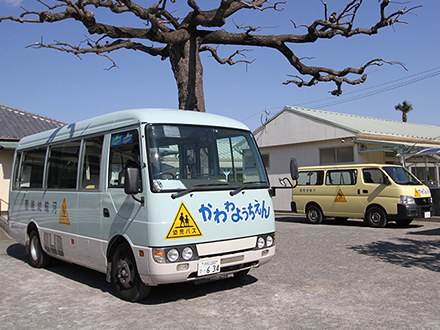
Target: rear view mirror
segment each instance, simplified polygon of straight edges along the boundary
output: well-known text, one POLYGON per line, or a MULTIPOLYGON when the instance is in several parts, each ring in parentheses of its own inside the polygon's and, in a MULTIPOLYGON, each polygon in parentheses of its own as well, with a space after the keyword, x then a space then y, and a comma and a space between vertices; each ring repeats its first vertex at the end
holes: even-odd
POLYGON ((141 170, 139 166, 133 162, 133 164, 128 163, 125 169, 124 193, 131 195, 133 199, 141 204, 141 206, 144 206, 144 198, 143 196, 139 199, 133 195, 137 194, 142 191, 141 170))
POLYGON ((292 180, 296 181, 298 178, 298 166, 296 158, 291 158, 290 161, 290 172, 292 180))
POLYGON ((125 169, 125 171, 124 192, 131 195, 136 194, 142 191, 140 176, 140 169, 137 167, 133 166, 133 167, 128 165, 125 169))

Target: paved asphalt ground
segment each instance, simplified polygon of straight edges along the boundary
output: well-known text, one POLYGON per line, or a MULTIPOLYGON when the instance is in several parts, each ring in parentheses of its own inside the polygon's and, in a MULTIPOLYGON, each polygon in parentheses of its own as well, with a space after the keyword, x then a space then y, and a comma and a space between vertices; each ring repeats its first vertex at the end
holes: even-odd
POLYGON ((382 229, 369 228, 359 221, 349 221, 344 226, 330 222, 320 225, 309 225, 302 216, 277 215, 277 255, 271 263, 253 270, 242 280, 225 279, 196 285, 189 283, 168 285, 154 288, 147 299, 139 303, 127 303, 116 298, 104 275, 79 266, 56 262, 46 269, 34 269, 27 264, 24 248, 14 242, 0 228, 0 329, 225 329, 440 329, 440 222, 419 220, 405 228, 391 224, 382 229))

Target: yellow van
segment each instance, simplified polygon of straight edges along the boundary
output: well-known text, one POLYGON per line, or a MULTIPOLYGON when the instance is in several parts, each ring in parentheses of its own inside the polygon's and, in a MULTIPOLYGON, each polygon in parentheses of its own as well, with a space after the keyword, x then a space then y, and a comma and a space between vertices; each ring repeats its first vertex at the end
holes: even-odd
POLYGON ((392 220, 401 225, 409 225, 414 218, 430 218, 433 211, 433 205, 430 190, 413 175, 402 166, 379 164, 353 164, 351 165, 341 165, 306 167, 300 167, 293 193, 291 208, 293 212, 305 214, 309 222, 315 224, 320 223, 327 217, 332 217, 339 222, 343 222, 349 218, 363 218, 368 225, 374 227, 385 227, 388 221, 392 220))

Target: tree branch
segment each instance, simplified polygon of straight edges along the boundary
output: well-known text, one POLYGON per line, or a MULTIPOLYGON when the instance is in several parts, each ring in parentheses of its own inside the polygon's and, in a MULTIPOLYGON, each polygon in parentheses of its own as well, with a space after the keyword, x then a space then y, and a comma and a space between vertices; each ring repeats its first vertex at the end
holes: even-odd
POLYGON ((235 51, 234 53, 227 58, 221 58, 218 55, 217 51, 219 46, 217 45, 216 49, 209 46, 205 45, 201 47, 200 48, 200 52, 207 51, 209 51, 217 62, 221 64, 225 64, 234 65, 238 63, 247 63, 249 64, 255 61, 255 59, 251 61, 242 59, 234 61, 233 58, 237 55, 241 55, 239 56, 247 57, 242 53, 248 51, 252 51, 247 49, 239 50, 235 51))

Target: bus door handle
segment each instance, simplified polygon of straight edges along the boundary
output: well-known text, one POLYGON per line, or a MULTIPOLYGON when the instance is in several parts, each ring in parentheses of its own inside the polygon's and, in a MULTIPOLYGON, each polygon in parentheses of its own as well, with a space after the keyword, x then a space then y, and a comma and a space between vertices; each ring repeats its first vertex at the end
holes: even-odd
MULTIPOLYGON (((362 190, 363 195, 364 194, 368 194, 368 190, 362 190)), ((359 195, 360 193, 360 189, 359 188, 357 192, 358 192, 359 195)))
POLYGON ((103 215, 105 218, 109 218, 110 217, 110 213, 108 209, 106 208, 104 208, 103 211, 103 215))

